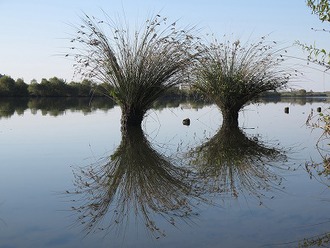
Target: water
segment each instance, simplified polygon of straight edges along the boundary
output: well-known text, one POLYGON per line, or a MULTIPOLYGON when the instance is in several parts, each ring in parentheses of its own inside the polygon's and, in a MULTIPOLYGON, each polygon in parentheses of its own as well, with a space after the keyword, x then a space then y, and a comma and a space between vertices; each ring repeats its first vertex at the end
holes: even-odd
MULTIPOLYGON (((326 108, 326 103, 317 102, 299 104, 291 102, 272 102, 249 105, 240 113, 239 124, 245 135, 237 134, 238 140, 248 137, 262 148, 274 149, 281 155, 273 157, 264 154, 267 150, 257 154, 254 148, 248 157, 243 150, 238 152, 239 143, 226 153, 212 153, 214 147, 222 146, 222 152, 234 137, 220 133, 222 117, 215 105, 195 106, 184 104, 150 110, 143 123, 144 138, 138 137, 123 143, 120 130, 120 107, 109 104, 88 107, 86 103, 58 107, 35 103, 22 103, 18 109, 12 102, 1 102, 0 139, 0 247, 295 247, 304 239, 329 232, 329 182, 326 176, 318 176, 316 170, 312 170, 312 178, 306 170, 305 163, 321 162, 322 158, 315 146, 321 134, 321 130, 312 130, 304 125, 311 110, 319 107, 326 108), (118 209, 117 200, 124 199, 117 196, 109 204, 99 225, 89 234, 85 231, 77 207, 91 203, 90 198, 81 202, 81 197, 88 197, 88 193, 76 195, 75 175, 81 175, 80 167, 89 172, 90 166, 103 172, 109 168, 118 173, 124 169, 127 173, 121 179, 126 188, 119 186, 120 192, 132 197, 123 204, 128 213, 121 219, 112 218, 118 209), (164 202, 172 197, 175 202, 177 197, 183 200, 176 202, 179 208, 166 209, 164 202), (139 168, 131 167, 138 159, 151 161, 139 168), (159 232, 146 227, 146 216, 154 223, 159 232), (191 118, 191 126, 181 125, 184 118, 191 118), (151 199, 156 204, 155 211, 147 207, 151 199), (217 167, 219 159, 226 167, 222 170, 217 167), (115 151, 117 155, 107 167, 110 157, 115 151), (228 153, 234 151, 241 164, 228 153), (114 223, 109 230, 100 230, 110 223, 114 223), (194 171, 188 178, 182 170, 194 171), (141 214, 141 206, 147 208, 147 215, 141 214), (283 113, 285 106, 290 108, 290 114, 283 113), (260 162, 256 155, 268 160, 260 162), (195 172, 202 172, 204 177, 197 176, 195 172), (171 172, 161 172, 165 169, 171 168, 171 172), (136 152, 136 147, 141 148, 141 152, 136 152), (127 154, 135 153, 134 158, 127 154), (185 191, 189 186, 190 192, 185 191)), ((108 192, 101 182, 92 193, 108 192)), ((90 216, 83 220, 88 223, 90 216)))

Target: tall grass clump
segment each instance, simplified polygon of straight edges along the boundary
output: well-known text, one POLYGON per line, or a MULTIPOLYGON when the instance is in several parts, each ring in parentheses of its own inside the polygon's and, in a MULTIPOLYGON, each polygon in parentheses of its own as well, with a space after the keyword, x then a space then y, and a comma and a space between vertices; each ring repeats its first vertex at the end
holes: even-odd
POLYGON ((229 127, 238 125, 238 112, 249 102, 256 99, 261 93, 272 90, 283 88, 287 85, 289 78, 288 69, 283 66, 284 59, 281 53, 285 53, 285 49, 277 48, 276 42, 271 41, 266 41, 265 37, 263 37, 255 43, 246 43, 242 45, 241 40, 220 42, 215 39, 209 45, 205 45, 204 53, 200 60, 196 69, 196 75, 197 79, 194 83, 194 87, 199 90, 217 104, 221 111, 223 116, 223 123, 229 127))
POLYGON ((181 29, 177 27, 176 22, 171 22, 159 15, 147 20, 142 26, 133 31, 129 27, 128 23, 124 20, 114 20, 105 14, 105 22, 86 15, 82 18, 82 25, 77 28, 77 36, 71 40, 77 45, 71 48, 76 51, 68 55, 73 55, 76 62, 75 67, 77 72, 84 77, 92 78, 104 83, 108 83, 109 87, 105 93, 116 101, 122 109, 122 126, 139 126, 148 109, 152 107, 153 102, 161 96, 168 89, 182 82, 186 73, 197 54, 197 38, 192 35, 194 28, 188 27, 181 29))

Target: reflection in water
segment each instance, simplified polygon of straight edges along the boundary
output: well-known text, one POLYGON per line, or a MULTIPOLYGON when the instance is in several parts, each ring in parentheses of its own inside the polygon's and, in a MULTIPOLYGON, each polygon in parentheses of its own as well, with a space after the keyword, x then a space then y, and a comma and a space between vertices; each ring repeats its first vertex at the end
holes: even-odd
POLYGON ((111 99, 98 97, 93 99, 86 97, 77 98, 69 97, 54 97, 50 98, 0 98, 0 118, 8 118, 15 114, 15 111, 19 115, 23 115, 25 111, 29 109, 35 115, 39 109, 43 115, 57 116, 62 115, 68 110, 75 111, 81 111, 85 114, 90 113, 98 109, 105 110, 105 111, 114 107, 114 103, 111 99))
POLYGON ((64 97, 62 98, 31 98, 28 103, 28 108, 34 113, 39 110, 42 112, 42 115, 47 115, 54 116, 63 115, 66 110, 77 111, 82 111, 85 115, 99 109, 106 111, 114 107, 114 103, 111 99, 107 98, 99 97, 92 98, 86 97, 76 98, 64 97))
POLYGON ((317 103, 328 103, 330 102, 330 98, 326 96, 320 96, 318 97, 288 97, 272 98, 274 97, 266 98, 262 98, 258 100, 258 102, 263 103, 275 103, 282 102, 289 103, 292 105, 300 105, 302 106, 308 104, 317 103))
POLYGON ((28 99, 26 98, 0 98, 0 118, 9 118, 16 113, 19 115, 22 115, 27 108, 28 99))
POLYGON ((314 236, 310 238, 306 238, 302 241, 299 242, 298 247, 303 247, 307 248, 316 247, 329 247, 330 239, 330 232, 328 233, 326 233, 319 235, 314 236))
MULTIPOLYGON (((325 133, 325 136, 320 138, 316 147, 320 155, 322 161, 320 162, 309 161, 305 163, 305 167, 311 179, 313 178, 324 185, 328 188, 325 190, 329 190, 330 184, 330 167, 329 144, 329 134, 325 133)), ((326 232, 318 235, 314 235, 313 237, 307 237, 299 242, 299 247, 329 247, 330 241, 330 232, 326 232)), ((321 223, 317 223, 317 225, 324 224, 330 224, 328 217, 321 223)), ((330 199, 326 199, 326 201, 330 201, 330 199)))
MULTIPOLYGON (((313 110, 310 114, 306 122, 306 125, 313 129, 317 129, 322 131, 321 135, 316 143, 316 148, 323 162, 316 162, 312 161, 306 163, 305 167, 311 178, 316 176, 312 171, 317 171, 316 175, 323 179, 327 179, 327 181, 330 179, 330 146, 329 142, 330 134, 330 115, 328 109, 314 117, 313 110)), ((329 181, 324 183, 330 186, 329 181)))
POLYGON ((178 221, 190 222, 197 213, 197 208, 200 203, 212 203, 209 196, 215 194, 222 196, 228 194, 236 198, 241 193, 246 192, 260 200, 266 191, 276 188, 280 189, 282 179, 273 170, 272 163, 286 161, 286 157, 280 149, 265 146, 260 141, 248 138, 238 127, 236 128, 223 126, 215 136, 199 147, 189 151, 189 168, 185 166, 176 166, 173 160, 155 150, 145 136, 141 128, 130 128, 122 131, 122 142, 113 154, 87 167, 75 168, 73 172, 75 189, 67 192, 73 199, 72 209, 77 215, 77 224, 82 225, 87 234, 99 231, 123 230, 130 221, 130 217, 140 220, 155 237, 164 236, 164 232, 155 221, 158 215, 162 217, 169 223, 175 226, 178 221))
POLYGON ((322 162, 316 162, 312 161, 306 162, 305 167, 310 176, 310 178, 314 178, 323 183, 329 187, 330 187, 330 181, 329 183, 330 177, 330 157, 328 152, 326 152, 318 147, 317 149, 318 149, 322 162))
POLYGON ((252 138, 247 137, 243 131, 237 127, 229 127, 224 124, 216 135, 200 146, 191 150, 188 155, 192 158, 191 163, 204 177, 209 179, 212 185, 213 191, 230 195, 234 197, 238 197, 240 193, 247 193, 259 199, 261 205, 261 196, 265 196, 263 192, 276 188, 280 190, 282 179, 275 173, 273 165, 286 161, 286 157, 282 151, 275 147, 268 147, 258 140, 256 137, 252 138))
MULTIPOLYGON (((114 107, 114 103, 111 99, 103 97, 96 97, 92 98, 86 97, 60 97, 22 98, 14 97, 16 98, 0 98, 0 118, 9 118, 16 113, 16 114, 21 115, 27 110, 31 110, 34 115, 40 110, 43 115, 59 116, 64 114, 66 110, 75 111, 82 111, 85 115, 99 109, 105 111, 106 111, 114 107)), ((183 106, 188 106, 191 108, 197 109, 206 106, 204 102, 194 100, 186 102, 179 99, 160 99, 154 103, 153 108, 158 109, 178 107, 184 103, 183 106)), ((278 102, 287 102, 291 104, 295 104, 304 105, 308 103, 328 101, 330 99, 316 98, 289 98, 287 99, 282 99, 278 102)), ((273 99, 263 99, 259 102, 274 102, 273 99)))
POLYGON ((176 166, 168 158, 154 150, 144 135, 141 128, 130 128, 127 130, 122 130, 122 140, 120 145, 112 155, 86 168, 77 168, 74 172, 75 191, 67 192, 78 198, 73 201, 77 204, 71 208, 78 213, 78 222, 84 226, 87 233, 103 230, 109 231, 114 228, 119 228, 128 223, 130 216, 134 215, 144 222, 148 230, 157 237, 165 234, 156 224, 152 216, 159 215, 174 226, 178 219, 188 222, 195 213, 195 205, 205 201, 202 197, 204 189, 197 184, 198 179, 196 175, 191 171, 183 167, 176 166))
MULTIPOLYGON (((59 116, 65 114, 66 110, 75 111, 81 111, 85 114, 87 114, 97 110, 101 110, 106 111, 115 107, 115 103, 112 99, 105 97, 96 97, 92 98, 86 97, 57 97, 25 98, 0 98, 0 118, 10 118, 13 114, 23 115, 26 110, 30 110, 34 115, 39 111, 41 111, 42 115, 59 116)), ((172 99, 160 99, 153 104, 153 109, 176 108, 181 104, 186 102, 179 99, 174 100, 172 99)), ((196 109, 200 108, 206 104, 202 102, 189 102, 189 106, 196 109)))

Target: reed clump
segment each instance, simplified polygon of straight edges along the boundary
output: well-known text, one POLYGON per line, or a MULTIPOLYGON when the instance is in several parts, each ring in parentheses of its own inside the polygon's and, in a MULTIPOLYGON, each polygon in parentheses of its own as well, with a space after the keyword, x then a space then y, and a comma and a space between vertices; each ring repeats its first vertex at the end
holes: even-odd
POLYGON ((101 82, 106 82, 109 86, 104 93, 114 99, 120 106, 122 110, 122 126, 140 126, 143 118, 154 102, 167 90, 173 86, 183 82, 189 72, 196 57, 199 53, 198 38, 193 35, 195 27, 178 28, 176 22, 171 22, 165 17, 157 15, 147 20, 142 26, 133 31, 129 27, 125 21, 115 21, 105 14, 105 21, 86 15, 82 18, 83 24, 77 28, 77 36, 71 40, 76 46, 72 47, 75 60, 76 72, 84 77, 96 79, 101 82))
POLYGON ((278 48, 276 41, 268 41, 263 37, 255 42, 242 44, 240 40, 233 41, 228 40, 220 43, 216 38, 209 45, 204 45, 204 51, 195 70, 195 74, 197 79, 193 84, 193 86, 211 99, 220 109, 222 113, 224 121, 229 125, 238 126, 238 113, 247 103, 259 97, 262 92, 284 88, 287 84, 290 76, 288 68, 283 65, 285 49, 278 48))

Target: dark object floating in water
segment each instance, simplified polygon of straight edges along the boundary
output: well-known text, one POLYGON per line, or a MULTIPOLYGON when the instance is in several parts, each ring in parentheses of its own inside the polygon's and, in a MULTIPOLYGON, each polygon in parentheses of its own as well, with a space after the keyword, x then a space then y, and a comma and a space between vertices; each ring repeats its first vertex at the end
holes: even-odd
POLYGON ((289 107, 285 107, 284 112, 287 114, 289 114, 289 107))
POLYGON ((190 124, 190 120, 191 119, 187 118, 182 121, 183 125, 185 125, 189 126, 190 124))

